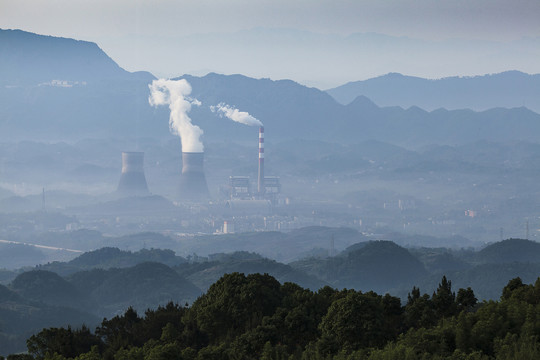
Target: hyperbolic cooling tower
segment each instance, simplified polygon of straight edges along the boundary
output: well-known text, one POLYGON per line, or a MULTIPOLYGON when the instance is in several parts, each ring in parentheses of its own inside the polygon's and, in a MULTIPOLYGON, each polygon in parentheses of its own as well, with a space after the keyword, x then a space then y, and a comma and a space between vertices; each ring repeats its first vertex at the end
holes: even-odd
POLYGON ((204 157, 204 153, 200 152, 182 152, 182 160, 183 164, 182 169, 182 174, 180 181, 178 194, 179 196, 179 200, 186 200, 197 201, 209 199, 209 192, 203 168, 204 157))
POLYGON ((118 185, 117 192, 123 195, 131 196, 142 195, 148 195, 149 192, 144 173, 144 152, 122 152, 122 172, 119 184, 118 185))

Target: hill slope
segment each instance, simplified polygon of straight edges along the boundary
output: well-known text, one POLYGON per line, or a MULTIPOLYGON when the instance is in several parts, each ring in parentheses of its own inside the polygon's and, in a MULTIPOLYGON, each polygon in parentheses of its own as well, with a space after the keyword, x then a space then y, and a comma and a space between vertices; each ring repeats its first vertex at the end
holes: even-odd
POLYGON ((418 260, 405 249, 389 241, 371 241, 352 245, 338 256, 327 259, 307 259, 290 264, 295 268, 316 276, 339 288, 350 288, 359 289, 364 291, 373 290, 377 292, 385 292, 395 287, 408 286, 413 284, 428 274, 422 263, 418 260))
MULTIPOLYGON (((164 305, 171 301, 182 304, 193 301, 200 295, 201 291, 192 283, 179 275, 171 268, 163 264, 152 262, 145 262, 129 268, 117 270, 117 269, 110 270, 108 275, 90 294, 99 304, 99 313, 110 316, 119 311, 123 311, 130 306, 141 312, 159 305, 164 305)), ((79 276, 72 279, 81 279, 79 276)), ((85 285, 79 283, 79 287, 85 285)))
POLYGON ((0 84, 12 85, 38 84, 57 80, 86 82, 109 78, 128 78, 131 74, 124 70, 102 51, 95 43, 71 39, 40 35, 19 30, 0 30, 0 84))
POLYGON ((476 261, 483 263, 510 263, 514 262, 529 263, 540 263, 540 244, 533 241, 521 239, 509 239, 491 244, 477 253, 476 256, 476 261))

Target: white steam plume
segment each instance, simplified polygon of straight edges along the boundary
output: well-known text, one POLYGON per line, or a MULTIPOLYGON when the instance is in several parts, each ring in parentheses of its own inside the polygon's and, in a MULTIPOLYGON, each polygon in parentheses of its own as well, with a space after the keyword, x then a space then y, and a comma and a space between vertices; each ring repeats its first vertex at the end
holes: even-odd
POLYGON ((216 112, 221 116, 225 116, 233 121, 241 123, 250 126, 263 126, 262 122, 251 115, 247 112, 239 111, 239 110, 228 105, 224 103, 220 103, 216 106, 210 106, 211 111, 216 112))
POLYGON ((192 90, 190 85, 185 79, 177 80, 170 80, 160 79, 154 81, 149 85, 150 91, 149 102, 151 106, 169 105, 170 111, 169 126, 172 133, 177 135, 181 138, 182 144, 182 152, 204 152, 204 147, 200 139, 203 132, 201 128, 193 124, 191 119, 188 115, 192 105, 200 106, 201 104, 198 100, 188 97, 192 90))

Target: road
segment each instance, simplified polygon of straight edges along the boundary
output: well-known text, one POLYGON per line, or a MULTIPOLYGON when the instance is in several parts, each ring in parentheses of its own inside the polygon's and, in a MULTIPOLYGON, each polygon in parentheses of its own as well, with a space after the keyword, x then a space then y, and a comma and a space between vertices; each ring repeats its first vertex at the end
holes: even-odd
POLYGON ((0 240, 0 243, 13 244, 25 245, 43 249, 53 250, 60 251, 64 251, 76 253, 83 253, 83 251, 79 250, 70 249, 55 247, 28 243, 20 242, 5 240, 0 240))

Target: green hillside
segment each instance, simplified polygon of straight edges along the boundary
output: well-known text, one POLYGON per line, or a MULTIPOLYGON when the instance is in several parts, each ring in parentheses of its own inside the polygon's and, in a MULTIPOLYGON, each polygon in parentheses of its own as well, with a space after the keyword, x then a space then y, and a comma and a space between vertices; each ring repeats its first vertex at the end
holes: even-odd
POLYGON ((371 241, 351 246, 341 254, 333 258, 323 259, 308 259, 292 263, 291 266, 318 277, 338 288, 352 288, 366 291, 370 290, 385 292, 398 286, 411 286, 428 274, 421 262, 417 259, 406 249, 401 247, 390 241, 371 241))
POLYGON ((497 242, 489 245, 477 253, 476 258, 478 262, 485 263, 496 263, 519 262, 523 262, 540 263, 540 244, 533 241, 521 239, 508 239, 503 241, 497 242))

